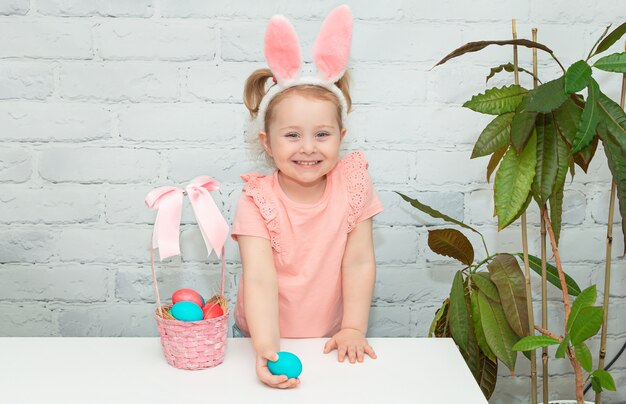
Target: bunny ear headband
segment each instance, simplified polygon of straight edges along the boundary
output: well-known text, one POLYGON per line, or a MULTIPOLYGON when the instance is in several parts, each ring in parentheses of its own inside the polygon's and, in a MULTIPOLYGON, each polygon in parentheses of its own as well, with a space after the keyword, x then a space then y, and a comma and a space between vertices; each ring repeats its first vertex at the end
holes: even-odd
POLYGON ((271 87, 261 101, 256 118, 252 120, 253 126, 249 137, 256 137, 259 131, 264 129, 265 116, 268 105, 277 94, 291 87, 308 84, 315 85, 328 89, 338 98, 342 106, 342 121, 347 120, 347 103, 345 97, 341 91, 334 83, 344 75, 348 60, 352 33, 352 14, 350 8, 345 4, 332 10, 323 23, 313 47, 313 59, 317 68, 317 76, 301 76, 302 61, 299 42, 294 27, 284 16, 276 15, 271 18, 266 31, 264 42, 264 50, 266 59, 275 79, 276 84, 271 87))

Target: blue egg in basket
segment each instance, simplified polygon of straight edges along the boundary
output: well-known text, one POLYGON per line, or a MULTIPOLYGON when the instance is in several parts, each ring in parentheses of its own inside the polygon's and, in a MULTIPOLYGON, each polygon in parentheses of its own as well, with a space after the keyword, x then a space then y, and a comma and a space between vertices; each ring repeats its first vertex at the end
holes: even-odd
POLYGON ((198 321, 203 319, 203 313, 202 308, 195 303, 187 301, 181 301, 173 305, 169 313, 176 319, 182 321, 198 321))
POLYGON ((289 378, 297 378, 301 374, 302 370, 302 364, 300 360, 297 356, 292 353, 284 351, 280 351, 282 352, 277 352, 278 357, 278 361, 268 361, 268 368, 272 374, 277 375, 285 375, 289 378))

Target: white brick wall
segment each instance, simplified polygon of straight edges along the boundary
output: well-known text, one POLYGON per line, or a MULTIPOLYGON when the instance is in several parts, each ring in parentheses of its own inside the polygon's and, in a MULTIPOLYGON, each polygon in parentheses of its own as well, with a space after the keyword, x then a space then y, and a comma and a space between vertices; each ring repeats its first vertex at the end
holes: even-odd
MULTIPOLYGON (((310 2, 241 0, 226 2, 194 0, 0 0, 0 271, 0 336, 124 336, 157 335, 151 315, 155 307, 149 270, 148 244, 155 215, 142 204, 147 191, 164 184, 182 185, 200 173, 215 176, 223 186, 214 196, 230 222, 242 185, 239 174, 263 169, 249 158, 243 139, 245 110, 241 98, 244 80, 253 69, 264 66, 261 41, 268 17, 279 12, 295 20, 308 70, 311 66, 310 50, 322 18, 339 0, 310 2)), ((375 235, 378 272, 370 326, 372 336, 424 336, 459 266, 427 249, 428 229, 442 224, 407 205, 393 190, 415 197, 483 231, 491 252, 521 250, 519 223, 499 233, 493 215, 492 185, 485 180, 486 159, 469 160, 473 143, 489 118, 460 107, 462 103, 485 88, 484 80, 491 66, 511 61, 511 49, 497 47, 463 57, 431 70, 433 65, 454 48, 472 40, 509 38, 511 18, 517 18, 520 37, 529 37, 531 26, 539 29, 539 41, 551 47, 565 64, 583 57, 607 24, 621 24, 626 8, 621 0, 586 1, 430 0, 417 2, 393 0, 382 2, 349 2, 355 17, 351 65, 354 108, 349 125, 347 149, 365 149, 371 173, 386 210, 376 218, 375 235)), ((566 186, 561 252, 568 272, 584 287, 595 281, 602 294, 604 243, 610 176, 601 147, 587 174, 580 172, 566 186)), ((164 297, 179 287, 193 285, 206 295, 219 286, 219 262, 212 257, 207 268, 204 246, 187 201, 181 226, 182 256, 159 266, 159 280, 164 297)), ((608 351, 610 358, 622 344, 626 329, 622 314, 626 306, 626 261, 620 257, 623 236, 616 226, 608 351)), ((528 403, 528 364, 522 358, 516 378, 503 369, 492 403, 528 403)), ((567 362, 551 359, 551 395, 571 394, 571 371, 567 362)), ((227 241, 227 295, 233 304, 241 262, 235 242, 227 241)), ((620 391, 604 395, 606 402, 626 402, 626 364, 624 356, 613 368, 620 391)), ((605 93, 617 100, 622 82, 617 74, 595 73, 605 93)), ((539 254, 538 213, 533 205, 528 213, 531 253, 539 254)), ((550 79, 560 72, 549 57, 539 53, 540 76, 550 79)), ((549 288, 551 324, 560 325, 559 293, 549 288)), ((520 64, 529 69, 530 52, 520 48, 520 64)), ((511 83, 510 75, 501 73, 489 85, 511 83)), ((533 278, 537 319, 539 315, 539 281, 533 278)), ((482 257, 479 237, 468 234, 482 257)), ((531 86, 528 76, 521 75, 522 84, 531 86)))

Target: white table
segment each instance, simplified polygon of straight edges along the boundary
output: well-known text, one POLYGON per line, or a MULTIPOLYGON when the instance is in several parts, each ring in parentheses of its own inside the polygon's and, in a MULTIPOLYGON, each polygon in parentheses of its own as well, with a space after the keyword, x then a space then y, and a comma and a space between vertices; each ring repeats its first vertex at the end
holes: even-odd
POLYGON ((378 360, 366 358, 364 363, 338 363, 336 351, 326 355, 322 353, 326 339, 283 339, 280 348, 297 354, 303 362, 300 387, 290 390, 269 389, 257 380, 254 367, 254 352, 249 339, 229 339, 225 361, 217 367, 199 371, 184 371, 169 366, 165 361, 158 338, 0 338, 0 404, 55 403, 120 403, 215 404, 348 403, 360 404, 375 403, 395 404, 408 403, 483 404, 487 403, 452 339, 416 338, 369 338, 370 343, 377 352, 378 360))

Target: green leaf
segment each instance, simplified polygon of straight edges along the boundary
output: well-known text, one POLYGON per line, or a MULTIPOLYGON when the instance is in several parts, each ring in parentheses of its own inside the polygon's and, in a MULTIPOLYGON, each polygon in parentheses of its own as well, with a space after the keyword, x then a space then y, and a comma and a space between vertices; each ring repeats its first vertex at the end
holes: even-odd
POLYGON ((621 53, 615 53, 604 57, 598 60, 593 66, 597 68, 605 71, 621 73, 626 73, 626 51, 621 53))
POLYGON ((536 165, 535 174, 531 188, 535 199, 540 207, 543 207, 552 193, 555 186, 557 173, 559 168, 558 153, 558 135, 555 128, 551 114, 540 114, 537 119, 536 128, 537 138, 536 165))
POLYGON ((471 157, 472 159, 490 154, 508 145, 510 140, 511 122, 515 113, 508 113, 498 116, 485 127, 475 144, 471 157))
MULTIPOLYGON (((549 263, 546 263, 547 280, 561 291, 561 286, 558 274, 557 268, 549 263)), ((568 294, 572 296, 578 296, 581 291, 575 280, 565 273, 564 275, 568 289, 568 294)), ((541 259, 533 255, 529 255, 529 264, 531 269, 541 276, 542 272, 541 259)), ((523 260, 523 253, 517 253, 517 257, 518 256, 523 260)))
POLYGON ((570 314, 568 319, 567 330, 570 334, 573 325, 581 310, 594 304, 597 298, 596 285, 591 285, 591 286, 582 291, 577 297, 571 307, 570 314))
POLYGON ((428 338, 432 337, 436 329, 438 324, 441 320, 443 318, 444 318, 444 320, 448 310, 447 309, 449 303, 449 299, 446 299, 443 304, 442 307, 437 310, 434 318, 429 329, 428 338))
POLYGON ((566 142, 562 137, 557 135, 557 155, 558 165, 557 172, 552 193, 549 198, 550 208, 550 219, 555 237, 556 244, 558 246, 562 221, 563 202, 564 194, 564 186, 571 158, 570 152, 566 142))
POLYGON ((476 272, 470 275, 471 281, 475 283, 479 290, 485 294, 488 298, 496 302, 500 302, 500 297, 496 285, 492 282, 490 273, 480 272, 476 272))
POLYGON ((535 122, 538 112, 530 112, 526 110, 530 99, 530 93, 527 93, 517 107, 511 125, 510 134, 511 142, 518 155, 525 146, 533 131, 535 124, 535 122))
POLYGON ((561 189, 556 189, 549 199, 550 215, 550 219, 557 246, 558 246, 560 236, 560 232, 562 224, 562 218, 563 206, 564 192, 563 188, 559 188, 561 189))
MULTIPOLYGON (((592 141, 584 148, 579 152, 574 155, 574 161, 586 174, 590 163, 597 149, 598 141, 598 136, 593 137, 592 141)), ((596 129, 596 133, 598 133, 598 129, 603 122, 601 120, 596 129)))
POLYGON ((527 106, 527 110, 534 112, 547 113, 557 109, 562 105, 569 96, 565 91, 564 84, 564 77, 559 78, 546 83, 545 83, 530 91, 530 99, 527 106))
POLYGON ((578 106, 571 97, 567 100, 557 109, 555 114, 558 128, 560 133, 567 141, 570 146, 573 142, 576 134, 578 130, 578 126, 582 115, 583 108, 578 106))
POLYGON ((592 69, 584 60, 580 60, 575 63, 569 67, 564 77, 565 93, 570 94, 575 93, 580 91, 587 87, 590 78, 592 74, 592 69))
POLYGON ((482 391, 486 399, 489 399, 494 392, 497 380, 497 359, 491 359, 484 354, 480 356, 480 368, 479 373, 474 375, 476 380, 482 391))
POLYGON ((527 90, 518 85, 513 85, 500 88, 495 88, 489 89, 483 94, 474 95, 471 99, 462 105, 477 112, 495 115, 500 115, 506 113, 514 112, 517 106, 521 101, 527 90))
POLYGON ((513 345, 520 339, 510 327, 506 319, 502 308, 499 304, 488 299, 482 292, 478 292, 478 300, 482 325, 488 345, 499 360, 500 360, 508 367, 511 372, 514 372, 517 356, 516 352, 512 350, 513 345))
POLYGON ((499 150, 493 153, 488 164, 487 168, 487 172, 486 177, 488 183, 490 180, 491 175, 496 168, 508 149, 509 145, 507 144, 506 146, 499 150))
POLYGON ((469 316, 465 302, 463 280, 462 272, 458 271, 454 278, 450 294, 450 328, 452 333, 452 337, 461 350, 467 351, 468 347, 469 327, 469 316))
POLYGON ((574 346, 575 353, 576 357, 583 368, 585 370, 588 372, 591 372, 593 366, 591 353, 586 345, 582 342, 574 346))
POLYGON ((475 292, 470 294, 470 309, 472 321, 477 343, 483 353, 493 361, 496 361, 496 357, 489 347, 486 340, 482 326, 481 321, 480 314, 480 310, 478 304, 478 294, 479 293, 475 292))
POLYGON ((597 334, 602 324, 603 310, 602 306, 592 306, 581 309, 578 315, 572 325, 569 334, 571 337, 571 341, 574 346, 597 334))
POLYGON ((529 324, 525 284, 525 277, 517 261, 513 255, 507 254, 498 254, 488 265, 488 270, 491 275, 491 279, 496 286, 498 290, 502 305, 506 318, 514 332, 521 337, 529 335, 529 324))
MULTIPOLYGON (((494 67, 490 69, 490 73, 486 78, 486 84, 488 83, 489 79, 493 77, 496 73, 500 73, 504 70, 508 72, 514 72, 514 66, 511 62, 506 64, 502 64, 496 67, 494 67)), ((538 81, 541 82, 537 77, 535 77, 533 73, 525 69, 521 68, 518 67, 518 71, 521 72, 525 72, 538 81)))
POLYGON ((568 347, 569 347, 570 337, 566 336, 561 343, 560 343, 555 355, 556 358, 564 358, 568 347))
POLYGON ((595 51, 594 56, 609 49, 610 47, 626 33, 626 22, 624 22, 607 36, 598 46, 595 51))
POLYGON ((603 389, 602 388, 600 380, 596 377, 592 376, 591 379, 592 385, 594 392, 599 393, 601 393, 603 389))
MULTIPOLYGON (((605 152, 612 175, 617 187, 617 194, 619 202, 619 210, 622 218, 626 218, 626 113, 613 101, 608 97, 600 92, 599 103, 601 114, 606 127, 605 133, 598 132, 603 142, 605 152)), ((622 231, 624 235, 624 253, 626 253, 626 220, 622 219, 622 231)))
POLYGON ((469 279, 466 279, 465 288, 465 294, 466 304, 471 308, 470 312, 472 320, 470 324, 470 331, 468 335, 468 350, 461 353, 474 377, 481 388, 486 397, 490 396, 493 392, 497 375, 497 369, 494 370, 494 365, 497 365, 497 360, 495 356, 491 351, 483 337, 482 346, 479 340, 479 336, 482 331, 479 314, 477 318, 474 315, 474 310, 478 310, 478 308, 474 309, 472 303, 475 299, 476 292, 470 295, 471 291, 468 284, 469 279), (487 356, 484 352, 483 345, 492 356, 491 360, 488 360, 487 356), (474 324, 478 324, 478 328, 474 327, 474 324))
POLYGON ((588 98, 580 120, 579 127, 572 144, 572 153, 576 153, 585 147, 592 139, 595 134, 596 127, 600 119, 600 115, 598 111, 598 105, 596 101, 599 95, 599 87, 596 81, 592 77, 589 82, 588 91, 588 98))
POLYGON ((481 233, 472 227, 449 216, 444 214, 433 208, 416 200, 396 191, 393 191, 402 197, 405 201, 409 202, 412 206, 421 211, 429 215, 434 218, 442 219, 450 223, 452 223, 472 231, 482 236, 481 233))
POLYGON ((616 390, 616 388, 614 380, 610 373, 605 370, 598 369, 592 372, 592 377, 597 378, 604 389, 614 391, 616 390))
POLYGON ((608 134, 615 143, 620 147, 622 155, 626 158, 626 112, 616 103, 600 91, 598 99, 599 109, 600 115, 606 126, 608 134))
POLYGON ((444 63, 453 58, 455 58, 467 53, 479 51, 490 45, 496 45, 500 46, 505 45, 516 45, 539 49, 543 50, 551 54, 554 53, 549 48, 542 44, 525 39, 519 39, 515 40, 486 41, 469 42, 461 47, 456 49, 445 57, 434 66, 435 67, 444 63))
MULTIPOLYGON (((602 135, 602 139, 605 153, 607 157, 609 167, 616 185, 619 204, 619 210, 622 218, 626 218, 626 161, 621 154, 622 150, 611 138, 605 135, 602 135)), ((626 254, 626 220, 622 220, 622 231, 624 235, 624 251, 626 254)))
POLYGON ((446 298, 442 306, 437 313, 436 316, 437 316, 441 310, 441 314, 435 325, 434 332, 435 337, 444 338, 451 338, 452 336, 450 329, 450 323, 449 319, 450 315, 449 308, 450 299, 446 298))
POLYGON ((527 336, 518 341, 513 347, 512 349, 518 351, 529 351, 548 346, 558 344, 560 344, 560 341, 551 337, 545 336, 527 336))
POLYGON ((523 207, 527 199, 535 173, 536 161, 536 135, 533 135, 522 152, 518 156, 512 148, 506 153, 501 164, 497 172, 494 186, 495 204, 499 228, 501 230, 507 226, 518 217, 518 214, 523 207))
POLYGON ((455 229, 436 229, 428 231, 428 244, 431 250, 439 255, 448 256, 457 260, 469 266, 473 263, 474 257, 474 250, 469 240, 459 231, 455 229))

